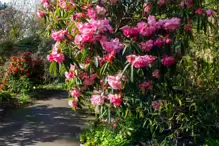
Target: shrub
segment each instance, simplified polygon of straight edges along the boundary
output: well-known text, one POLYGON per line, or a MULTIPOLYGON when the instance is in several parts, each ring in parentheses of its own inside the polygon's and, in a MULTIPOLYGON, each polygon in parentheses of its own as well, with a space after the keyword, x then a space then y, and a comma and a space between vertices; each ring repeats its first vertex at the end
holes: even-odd
POLYGON ((36 59, 33 58, 31 53, 26 53, 19 57, 12 57, 12 59, 5 78, 4 78, 2 86, 6 86, 10 91, 15 92, 19 92, 23 89, 27 90, 31 90, 33 86, 34 86, 42 82, 43 81, 44 69, 42 61, 40 58, 36 59))
POLYGON ((98 127, 95 127, 88 129, 84 135, 80 135, 80 140, 84 145, 85 146, 94 146, 98 145, 99 146, 107 146, 111 145, 116 146, 130 146, 130 140, 123 138, 123 136, 114 130, 110 129, 113 127, 110 128, 106 128, 105 125, 98 125, 98 127))
POLYGON ((17 103, 17 100, 11 96, 11 94, 7 92, 0 92, 0 102, 1 108, 0 106, 1 109, 12 108, 16 107, 17 103))
MULTIPOLYGON (((195 125, 196 106, 193 104, 199 101, 187 101, 187 92, 189 98, 197 98, 196 93, 187 89, 190 84, 190 80, 175 75, 178 71, 177 64, 188 51, 189 43, 193 38, 193 32, 195 29, 199 33, 203 31, 207 32, 208 26, 212 26, 208 19, 215 16, 215 11, 209 9, 204 0, 190 1, 162 1, 158 0, 146 2, 142 1, 123 0, 119 1, 82 1, 75 3, 68 1, 43 1, 43 4, 46 9, 40 13, 40 17, 48 22, 47 35, 51 35, 56 44, 47 58, 51 63, 50 71, 54 73, 58 71, 65 74, 66 82, 70 94, 69 105, 75 110, 85 104, 85 101, 90 101, 96 114, 99 115, 99 119, 106 119, 110 122, 112 118, 119 117, 124 121, 123 125, 125 129, 131 125, 133 130, 129 131, 128 135, 135 134, 131 141, 140 141, 142 137, 135 136, 142 132, 146 141, 149 137, 153 143, 158 144, 165 143, 178 144, 179 142, 186 143, 187 134, 192 136, 191 141, 195 144, 196 138, 193 134, 193 126, 188 129, 187 121, 191 120, 197 130, 201 125, 195 125), (178 97, 185 105, 182 109, 182 114, 186 116, 181 119, 179 112, 174 109, 180 103, 178 97), (182 91, 179 91, 173 87, 176 83, 182 86, 182 91), (161 113, 162 106, 167 108, 161 113), (130 125, 125 121, 130 119, 130 125), (182 125, 183 131, 178 130, 182 125), (177 122, 182 122, 180 127, 177 122), (182 135, 182 141, 178 139, 182 135), (141 129, 148 131, 144 133, 141 129), (162 88, 157 85, 163 85, 162 88), (172 124, 171 118, 174 119, 172 124)), ((205 91, 202 95, 208 95, 209 91, 205 91)))
POLYGON ((5 42, 1 42, 0 45, 0 56, 1 58, 4 57, 10 56, 12 51, 13 51, 14 47, 14 43, 10 41, 3 41, 5 42))

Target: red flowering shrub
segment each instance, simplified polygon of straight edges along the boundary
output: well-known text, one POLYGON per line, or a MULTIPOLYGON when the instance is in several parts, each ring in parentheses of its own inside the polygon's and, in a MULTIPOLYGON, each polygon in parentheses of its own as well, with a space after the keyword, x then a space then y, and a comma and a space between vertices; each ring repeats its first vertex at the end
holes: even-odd
POLYGON ((1 90, 4 90, 9 89, 12 91, 19 92, 22 88, 27 89, 31 89, 31 88, 33 85, 41 83, 43 81, 44 69, 42 60, 40 58, 36 59, 33 58, 31 53, 28 52, 19 57, 12 57, 10 65, 8 69, 5 77, 3 81, 2 80, 1 90), (25 81, 25 85, 24 83, 25 81))

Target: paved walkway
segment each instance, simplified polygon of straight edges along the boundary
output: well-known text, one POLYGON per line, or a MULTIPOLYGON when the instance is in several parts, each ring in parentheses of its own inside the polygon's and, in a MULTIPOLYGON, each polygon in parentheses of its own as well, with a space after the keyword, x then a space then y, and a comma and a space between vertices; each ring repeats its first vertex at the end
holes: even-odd
POLYGON ((57 97, 52 97, 52 94, 50 99, 37 101, 33 106, 17 110, 7 114, 5 118, 1 121, 0 130, 0 146, 79 146, 79 134, 83 128, 87 126, 88 120, 92 119, 84 115, 74 112, 68 107, 66 98, 67 94, 65 92, 54 95, 57 97))

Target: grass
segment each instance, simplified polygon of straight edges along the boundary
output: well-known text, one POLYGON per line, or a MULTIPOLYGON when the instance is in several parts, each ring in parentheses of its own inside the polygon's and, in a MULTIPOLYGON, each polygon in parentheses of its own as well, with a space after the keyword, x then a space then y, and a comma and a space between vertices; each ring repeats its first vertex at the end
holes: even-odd
POLYGON ((67 87, 65 83, 53 83, 51 84, 41 85, 37 87, 37 89, 50 90, 54 90, 63 91, 67 90, 67 87))

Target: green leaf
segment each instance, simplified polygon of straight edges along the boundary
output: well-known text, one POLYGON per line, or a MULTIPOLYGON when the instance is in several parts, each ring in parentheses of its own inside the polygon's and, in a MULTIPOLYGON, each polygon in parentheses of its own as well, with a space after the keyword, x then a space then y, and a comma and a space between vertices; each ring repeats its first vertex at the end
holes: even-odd
POLYGON ((129 63, 128 63, 123 70, 122 74, 124 74, 127 69, 130 65, 129 63))
POLYGON ((58 63, 52 62, 50 66, 50 70, 49 68, 51 74, 54 76, 57 76, 57 64, 58 63))

